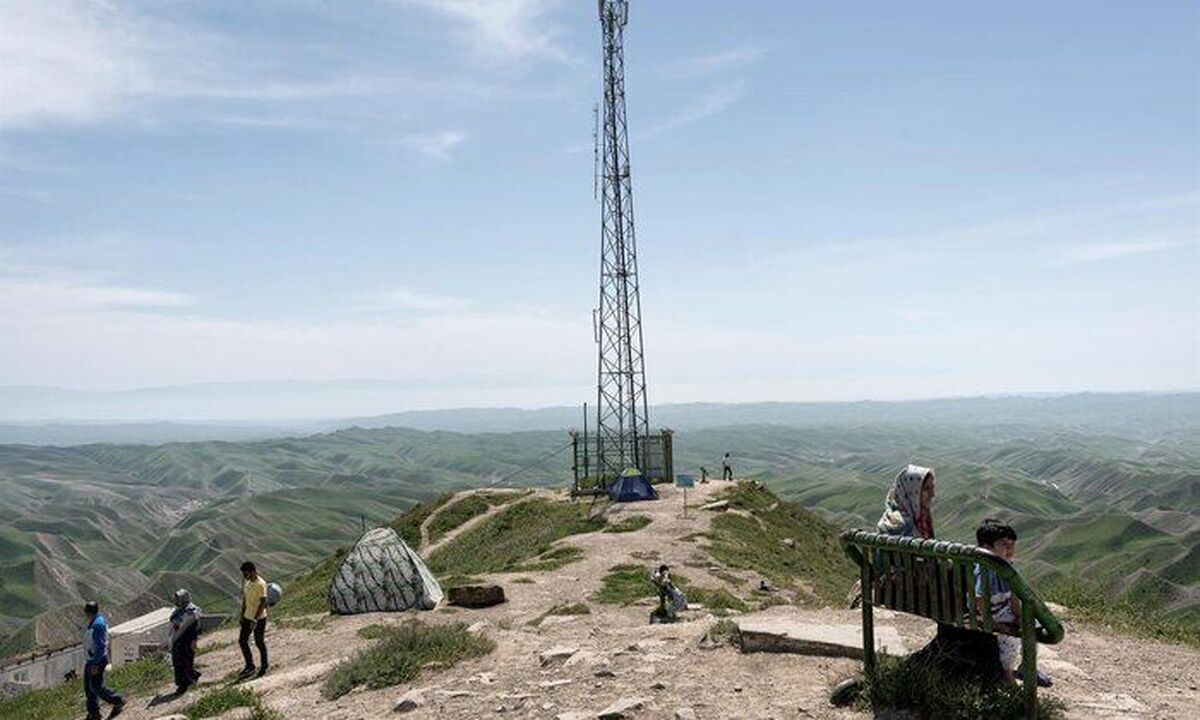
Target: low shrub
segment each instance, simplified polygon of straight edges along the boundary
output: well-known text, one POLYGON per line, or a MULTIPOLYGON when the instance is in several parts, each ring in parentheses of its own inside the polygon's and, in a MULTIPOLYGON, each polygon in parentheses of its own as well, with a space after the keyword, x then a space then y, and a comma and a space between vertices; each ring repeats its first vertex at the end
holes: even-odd
MULTIPOLYGON (((949 680, 931 667, 885 655, 879 655, 874 678, 866 679, 858 701, 863 710, 887 711, 892 710, 910 711, 921 717, 951 720, 974 720, 978 718, 993 720, 1018 720, 1025 717, 1025 699, 1021 687, 1011 685, 982 685, 977 682, 949 680)), ((1041 695, 1039 699, 1038 720, 1060 720, 1063 716, 1063 704, 1056 699, 1041 695)))
POLYGON ((257 694, 249 688, 236 686, 228 686, 209 691, 189 706, 184 713, 189 720, 197 720, 203 718, 217 717, 235 708, 259 706, 261 702, 257 694))
POLYGON ((460 622, 446 625, 427 625, 415 619, 396 626, 381 626, 376 643, 336 666, 324 682, 321 694, 328 699, 334 699, 342 696, 359 686, 375 689, 394 686, 415 679, 428 666, 435 664, 444 669, 452 666, 463 660, 486 655, 494 650, 495 645, 490 639, 468 632, 466 624, 460 622))
POLYGON ((705 636, 706 643, 712 646, 727 644, 736 645, 740 642, 740 628, 733 621, 726 619, 720 619, 707 632, 705 636))

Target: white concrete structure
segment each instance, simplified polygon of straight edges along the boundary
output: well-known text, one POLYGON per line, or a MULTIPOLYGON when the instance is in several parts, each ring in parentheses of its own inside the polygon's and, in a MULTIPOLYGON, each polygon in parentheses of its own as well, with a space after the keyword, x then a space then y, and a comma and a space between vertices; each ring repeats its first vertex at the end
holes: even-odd
POLYGON ((46 651, 28 653, 11 659, 0 669, 0 687, 4 687, 4 694, 16 694, 28 690, 55 686, 61 684, 72 670, 77 674, 82 671, 84 660, 83 646, 78 644, 67 647, 46 651))
POLYGON ((173 608, 163 607, 110 628, 110 665, 116 667, 140 659, 143 646, 158 647, 167 651, 170 637, 170 618, 173 608))
MULTIPOLYGON (((61 648, 28 653, 8 659, 0 669, 0 697, 61 684, 70 672, 82 673, 85 658, 82 643, 61 648)), ((109 628, 110 642, 109 655, 110 667, 116 667, 140 659, 144 649, 169 650, 171 607, 164 607, 109 628)), ((206 617, 202 619, 201 626, 207 629, 219 625, 225 616, 206 617)))

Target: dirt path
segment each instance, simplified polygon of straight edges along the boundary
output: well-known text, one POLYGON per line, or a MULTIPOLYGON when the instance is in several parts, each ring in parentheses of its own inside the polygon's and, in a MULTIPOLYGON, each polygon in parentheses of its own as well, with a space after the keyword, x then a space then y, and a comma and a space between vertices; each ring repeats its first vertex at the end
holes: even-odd
MULTIPOLYGON (((860 664, 855 660, 787 655, 744 655, 729 647, 703 651, 698 642, 716 619, 704 612, 686 611, 678 624, 648 626, 649 605, 614 606, 597 603, 592 597, 612 565, 631 563, 649 568, 665 562, 701 586, 726 587, 727 570, 711 564, 694 535, 708 530, 713 513, 691 509, 684 519, 680 491, 667 487, 660 501, 609 506, 605 511, 611 523, 635 514, 651 518, 651 524, 636 532, 577 535, 558 541, 585 549, 584 559, 551 572, 488 575, 484 578, 504 585, 507 603, 476 611, 447 607, 416 615, 426 622, 464 622, 489 635, 498 646, 490 656, 421 676, 415 683, 374 691, 357 691, 331 702, 320 696, 321 681, 333 663, 367 644, 356 632, 369 624, 402 622, 415 614, 376 614, 333 619, 315 615, 311 627, 272 627, 268 634, 274 674, 250 684, 288 718, 330 718, 340 720, 392 717, 394 703, 409 690, 421 690, 424 703, 406 718, 518 718, 595 717, 597 712, 620 698, 645 700, 637 718, 673 718, 677 709, 691 708, 697 718, 865 718, 869 715, 828 705, 828 691, 838 680, 855 674, 860 664), (536 626, 528 624, 555 605, 576 602, 587 604, 591 612, 581 616, 549 616, 536 626), (542 667, 538 655, 552 648, 574 649, 570 660, 542 667)), ((1041 650, 1042 665, 1057 681, 1047 694, 1067 700, 1069 718, 1183 718, 1200 706, 1200 652, 1185 648, 1103 635, 1070 625, 1063 644, 1041 650)), ((839 609, 808 610, 785 604, 763 612, 811 622, 856 625, 859 612, 839 609)), ((935 632, 931 623, 881 610, 877 622, 894 626, 911 648, 919 647, 935 632)), ((232 644, 201 656, 207 682, 241 666, 238 649, 232 644)), ((147 707, 144 700, 131 704, 126 717, 147 720, 183 710, 192 697, 147 707)), ((689 493, 689 504, 704 504, 728 484, 715 482, 689 493)), ((744 597, 756 579, 747 573, 736 573, 744 597)), ((205 644, 229 643, 235 637, 229 631, 205 639, 205 644)))
MULTIPOLYGON (((426 556, 446 542, 451 536, 455 536, 481 522, 482 518, 491 516, 507 505, 493 505, 482 515, 471 520, 447 534, 431 547, 429 528, 432 522, 444 511, 458 502, 467 497, 480 494, 523 493, 528 492, 520 489, 494 488, 478 488, 458 493, 453 500, 439 507, 420 524, 420 543, 418 551, 422 556, 426 556)), ((548 491, 537 491, 547 493, 553 495, 548 491)))

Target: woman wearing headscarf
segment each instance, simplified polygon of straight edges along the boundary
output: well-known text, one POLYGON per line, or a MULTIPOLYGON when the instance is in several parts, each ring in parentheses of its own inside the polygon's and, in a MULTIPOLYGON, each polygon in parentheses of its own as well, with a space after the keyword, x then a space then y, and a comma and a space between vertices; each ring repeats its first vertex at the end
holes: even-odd
POLYGON ((885 500, 885 509, 877 525, 877 532, 932 540, 934 533, 931 506, 935 491, 935 477, 932 469, 910 464, 896 476, 885 500))
MULTIPOLYGON (((932 469, 910 464, 896 476, 885 499, 885 509, 876 527, 877 533, 929 539, 934 537, 931 505, 935 492, 935 477, 932 469)), ((861 581, 856 581, 848 596, 849 606, 854 608, 859 606, 862 596, 861 581)), ((876 568, 882 568, 884 564, 882 551, 875 551, 874 562, 876 568)))
POLYGON ((171 629, 170 647, 176 687, 176 693, 182 695, 188 688, 199 680, 201 674, 195 671, 195 658, 199 629, 200 609, 192 603, 189 591, 185 589, 178 589, 174 595, 175 608, 170 617, 171 629))

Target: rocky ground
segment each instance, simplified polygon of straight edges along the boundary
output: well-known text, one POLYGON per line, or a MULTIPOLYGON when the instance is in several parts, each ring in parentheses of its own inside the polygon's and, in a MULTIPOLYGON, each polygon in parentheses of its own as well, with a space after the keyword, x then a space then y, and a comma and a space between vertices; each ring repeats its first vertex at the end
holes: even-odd
MULTIPOLYGON (((726 587, 745 597, 760 578, 712 566, 691 534, 706 531, 713 513, 690 509, 685 519, 679 490, 663 487, 661 501, 609 507, 611 522, 632 514, 651 516, 654 522, 638 532, 577 535, 561 541, 585 549, 584 559, 552 572, 495 575, 485 579, 503 585, 509 601, 480 611, 446 607, 418 614, 427 623, 463 621, 496 641, 496 652, 440 672, 427 672, 410 685, 374 691, 355 691, 334 702, 321 699, 320 682, 336 662, 368 644, 356 632, 369 624, 401 622, 412 615, 366 615, 344 618, 315 617, 269 629, 273 672, 248 684, 285 717, 351 719, 393 716, 396 704, 407 696, 413 707, 404 718, 491 717, 584 719, 624 708, 626 718, 859 718, 865 714, 829 705, 830 686, 858 671, 858 660, 781 654, 743 654, 730 645, 703 650, 701 639, 717 619, 703 610, 687 612, 675 625, 647 625, 649 605, 601 605, 591 599, 611 565, 634 562, 649 568, 662 562, 677 568, 698 585, 726 587), (592 614, 577 616, 549 616, 536 627, 528 624, 556 604, 586 602, 592 614), (730 587, 731 574, 742 586, 730 587)), ((1071 718, 1195 718, 1200 707, 1200 653, 1186 648, 1106 635, 1071 625, 1061 646, 1041 649, 1042 666, 1057 682, 1046 694, 1065 700, 1071 718)), ((200 658, 207 687, 242 665, 233 630, 208 635, 201 646, 212 648, 200 658)), ((780 605, 760 612, 768 617, 851 627, 859 623, 859 612, 780 605)), ((912 650, 933 635, 932 623, 883 611, 877 614, 877 625, 893 627, 912 650)), ((197 695, 133 701, 124 717, 148 720, 182 712, 197 695)), ((726 485, 716 482, 689 491, 689 503, 704 504, 726 485)))

